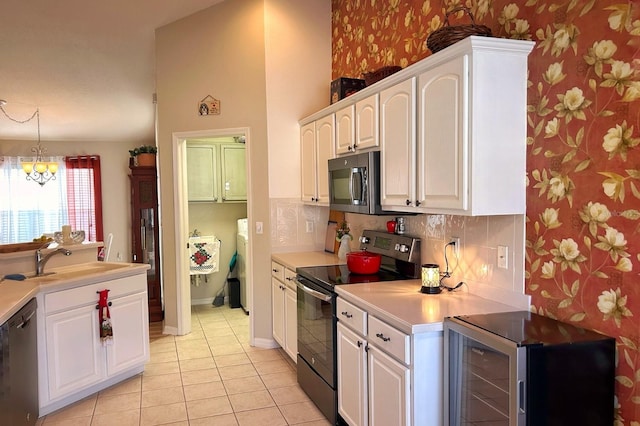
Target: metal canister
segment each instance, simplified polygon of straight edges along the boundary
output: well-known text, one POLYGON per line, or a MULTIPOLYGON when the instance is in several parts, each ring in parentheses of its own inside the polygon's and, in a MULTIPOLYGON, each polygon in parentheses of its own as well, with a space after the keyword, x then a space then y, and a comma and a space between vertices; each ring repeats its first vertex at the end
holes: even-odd
POLYGON ((396 220, 396 233, 399 234, 404 234, 405 232, 405 218, 403 217, 397 217, 396 220))

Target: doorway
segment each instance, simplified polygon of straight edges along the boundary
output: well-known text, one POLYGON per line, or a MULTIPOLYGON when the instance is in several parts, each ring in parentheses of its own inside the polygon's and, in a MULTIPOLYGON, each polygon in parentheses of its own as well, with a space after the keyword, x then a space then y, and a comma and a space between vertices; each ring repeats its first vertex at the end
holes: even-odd
MULTIPOLYGON (((191 330, 191 313, 192 301, 196 304, 210 304, 225 286, 236 248, 237 219, 246 218, 250 224, 250 168, 246 166, 243 177, 238 174, 238 167, 230 166, 225 180, 222 168, 225 161, 220 162, 226 149, 228 157, 226 161, 238 161, 240 150, 235 148, 241 148, 244 153, 244 165, 250 164, 250 143, 249 128, 234 128, 175 133, 173 138, 176 169, 174 187, 176 204, 175 209, 176 245, 184 249, 176 252, 176 265, 180 283, 177 290, 178 320, 178 334, 188 334, 191 330), (196 282, 191 274, 190 255, 188 247, 189 238, 194 232, 209 236, 214 236, 221 241, 218 262, 218 272, 196 277, 196 282), (245 201, 238 194, 237 188, 245 184, 245 201), (210 171, 207 167, 207 154, 215 166, 210 171), (197 185, 198 180, 202 180, 206 185, 202 186, 197 185), (188 149, 193 149, 190 162, 188 149), (189 171, 189 163, 194 170, 189 171), (197 160, 193 162, 195 152, 197 160), (214 182, 211 186, 208 178, 214 182)), ((253 309, 252 290, 251 238, 248 238, 246 250, 247 255, 243 262, 245 271, 243 275, 248 289, 243 308, 249 313, 253 309)), ((249 315, 249 344, 253 345, 254 336, 253 315, 249 315)), ((229 294, 229 285, 224 293, 229 294)))

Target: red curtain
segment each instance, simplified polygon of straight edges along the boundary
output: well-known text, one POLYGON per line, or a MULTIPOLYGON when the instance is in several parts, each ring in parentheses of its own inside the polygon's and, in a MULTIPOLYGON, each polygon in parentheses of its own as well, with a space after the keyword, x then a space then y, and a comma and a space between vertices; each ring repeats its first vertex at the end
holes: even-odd
POLYGON ((85 230, 87 241, 103 241, 103 226, 102 205, 100 159, 97 155, 65 157, 66 166, 69 224, 75 230, 85 230))

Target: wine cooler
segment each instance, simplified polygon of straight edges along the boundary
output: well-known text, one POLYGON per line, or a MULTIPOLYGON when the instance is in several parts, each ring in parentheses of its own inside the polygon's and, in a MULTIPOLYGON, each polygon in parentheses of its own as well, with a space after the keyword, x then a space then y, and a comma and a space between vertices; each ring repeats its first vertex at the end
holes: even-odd
POLYGON ((451 317, 444 321, 445 367, 445 425, 454 426, 526 426, 613 425, 614 412, 615 339, 604 335, 526 311, 502 313, 451 317))

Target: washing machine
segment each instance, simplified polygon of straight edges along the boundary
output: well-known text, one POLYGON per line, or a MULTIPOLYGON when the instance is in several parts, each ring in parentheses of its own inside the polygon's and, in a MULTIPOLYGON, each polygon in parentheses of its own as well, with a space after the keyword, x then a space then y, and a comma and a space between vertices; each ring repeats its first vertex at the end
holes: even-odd
POLYGON ((249 240, 248 229, 248 222, 247 218, 237 219, 237 258, 236 262, 237 273, 237 277, 240 283, 240 304, 243 310, 249 315, 249 309, 252 298, 251 293, 251 287, 247 271, 250 264, 250 260, 248 256, 248 244, 249 240))

